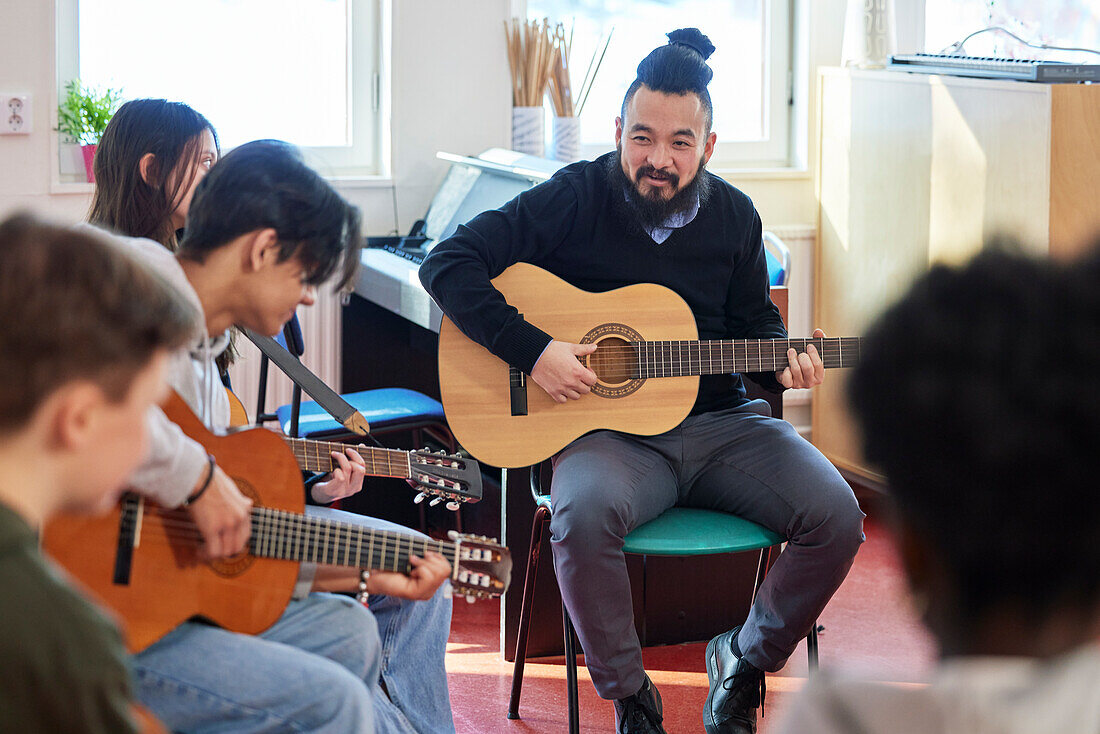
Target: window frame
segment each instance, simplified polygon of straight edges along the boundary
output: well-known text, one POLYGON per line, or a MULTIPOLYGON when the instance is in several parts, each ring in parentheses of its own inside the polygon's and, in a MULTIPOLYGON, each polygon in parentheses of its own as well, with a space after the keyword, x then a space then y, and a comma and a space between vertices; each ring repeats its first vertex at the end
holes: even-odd
MULTIPOLYGON (((391 28, 388 0, 347 0, 349 13, 347 95, 349 108, 348 133, 352 144, 347 146, 298 146, 311 164, 330 179, 352 179, 389 175, 388 149, 383 136, 388 133, 388 122, 384 114, 388 106, 386 97, 385 60, 391 28)), ((55 0, 56 56, 56 92, 58 100, 64 95, 64 86, 69 79, 79 78, 79 0, 55 0)), ((69 178, 68 170, 60 170, 61 181, 69 178)), ((55 133, 61 148, 60 133, 55 133)), ((63 160, 58 168, 66 169, 63 160)), ((82 174, 73 180, 82 180, 82 174)))

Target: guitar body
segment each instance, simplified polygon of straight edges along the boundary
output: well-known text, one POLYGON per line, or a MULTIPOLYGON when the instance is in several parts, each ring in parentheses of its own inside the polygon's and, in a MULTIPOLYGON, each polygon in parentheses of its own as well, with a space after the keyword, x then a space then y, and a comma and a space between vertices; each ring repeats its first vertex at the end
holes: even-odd
MULTIPOLYGON (((145 510, 136 514, 141 524, 140 543, 132 550, 127 583, 114 583, 116 557, 119 553, 124 502, 103 517, 61 515, 47 523, 42 534, 43 549, 122 619, 123 634, 129 650, 139 652, 191 617, 203 617, 224 628, 252 635, 264 631, 279 619, 290 600, 300 565, 295 561, 258 557, 246 552, 232 558, 207 563, 198 557, 199 537, 185 510, 166 510, 145 499, 145 510)), ((255 429, 218 437, 209 432, 174 393, 164 408, 168 417, 215 456, 217 463, 256 504, 301 513, 304 508, 304 491, 297 463, 281 437, 267 430, 255 429)))
MULTIPOLYGON (((688 415, 697 396, 699 375, 654 379, 632 379, 616 372, 614 363, 600 363, 597 350, 589 365, 600 378, 592 393, 564 403, 556 403, 533 381, 526 377, 526 414, 514 415, 511 386, 517 372, 464 334, 446 318, 440 327, 439 366, 441 396, 450 428, 462 446, 481 462, 501 467, 524 467, 549 457, 576 438, 592 430, 609 429, 649 436, 672 429, 688 415)), ((697 339, 697 326, 688 304, 671 289, 652 284, 637 284, 602 293, 585 292, 540 268, 518 262, 491 282, 528 321, 560 341, 617 345, 622 342, 697 339)))

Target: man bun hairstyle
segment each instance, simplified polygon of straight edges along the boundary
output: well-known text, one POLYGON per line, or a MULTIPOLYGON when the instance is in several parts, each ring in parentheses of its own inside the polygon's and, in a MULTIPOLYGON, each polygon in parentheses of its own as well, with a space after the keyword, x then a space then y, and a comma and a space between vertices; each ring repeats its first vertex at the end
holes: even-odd
POLYGON ((706 62, 716 49, 709 38, 696 28, 683 28, 668 33, 669 43, 655 49, 642 60, 637 68, 637 76, 628 89, 622 105, 621 115, 625 121, 627 107, 637 90, 643 86, 654 91, 672 95, 697 94, 705 111, 706 133, 710 132, 712 125, 712 102, 707 88, 713 76, 713 71, 706 62))

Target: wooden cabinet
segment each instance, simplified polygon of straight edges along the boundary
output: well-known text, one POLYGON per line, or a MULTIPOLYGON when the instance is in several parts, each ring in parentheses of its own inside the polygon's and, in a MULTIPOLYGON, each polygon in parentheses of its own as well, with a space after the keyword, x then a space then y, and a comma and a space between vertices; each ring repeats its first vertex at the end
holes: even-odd
MULTIPOLYGON (((1053 85, 890 72, 825 69, 819 74, 819 154, 816 183, 819 211, 815 285, 814 323, 832 336, 860 334, 879 311, 904 292, 912 279, 937 261, 961 261, 977 251, 990 236, 1002 233, 1016 236, 1032 251, 1064 256, 1081 250, 1100 230, 1100 85, 1053 85)), ((844 408, 844 373, 840 370, 815 391, 812 410, 813 441, 841 470, 872 481, 881 480, 861 459, 851 421, 844 408)))

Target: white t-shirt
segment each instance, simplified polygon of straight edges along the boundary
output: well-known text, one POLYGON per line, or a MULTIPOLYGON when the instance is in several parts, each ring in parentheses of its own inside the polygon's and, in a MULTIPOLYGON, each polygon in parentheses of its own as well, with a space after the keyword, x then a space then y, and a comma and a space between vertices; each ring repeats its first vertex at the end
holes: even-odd
POLYGON ((790 734, 1100 734, 1100 641, 1050 660, 1015 657, 965 657, 945 661, 936 669, 931 683, 924 686, 906 686, 841 678, 824 672, 814 676, 789 711, 779 731, 790 734))

